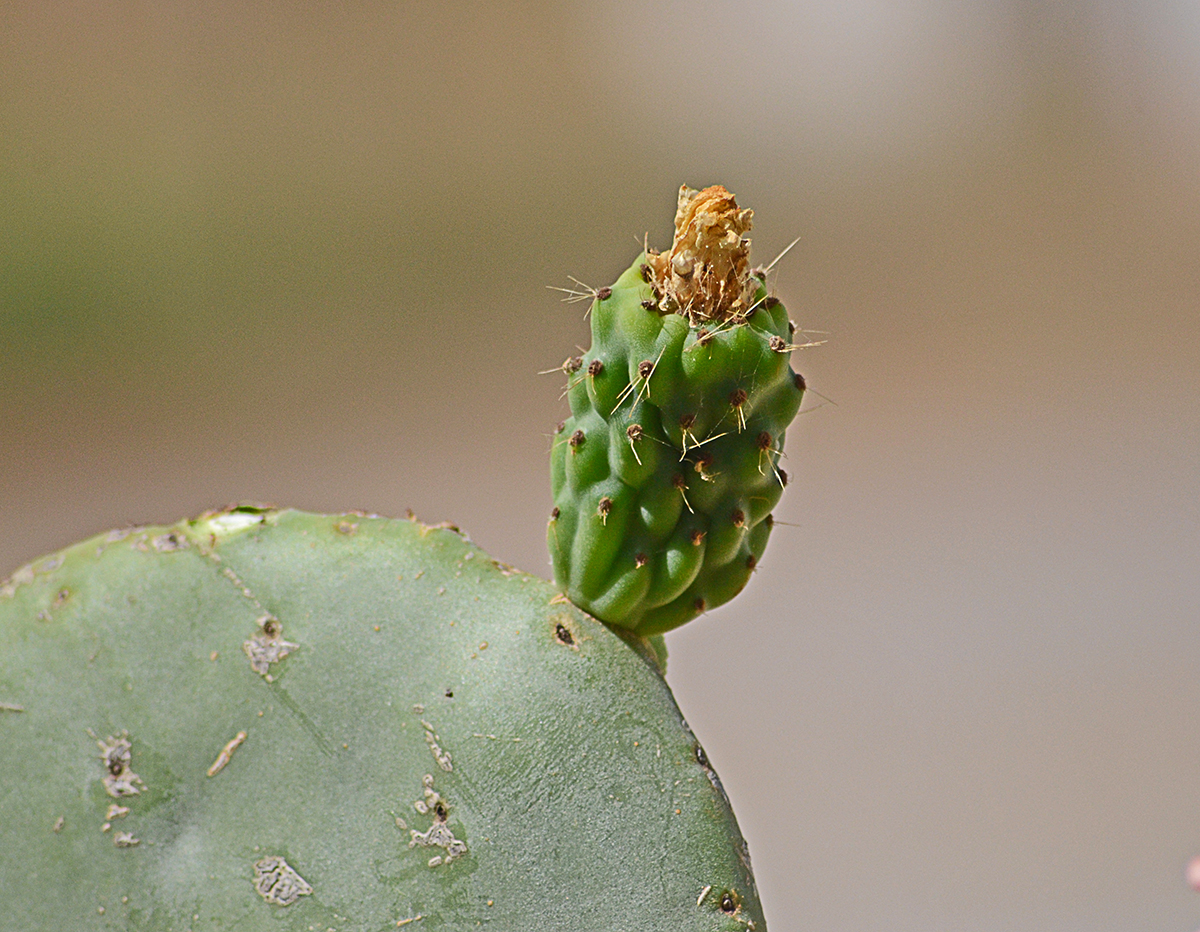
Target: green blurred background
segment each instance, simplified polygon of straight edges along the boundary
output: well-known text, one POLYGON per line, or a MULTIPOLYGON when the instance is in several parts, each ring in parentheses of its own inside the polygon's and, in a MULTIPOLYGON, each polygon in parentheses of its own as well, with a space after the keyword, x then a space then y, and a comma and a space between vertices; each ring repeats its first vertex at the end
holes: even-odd
POLYGON ((1200 925, 1200 898, 1183 883, 1183 863, 1200 849, 1200 77, 1200 8, 1190 2, 675 2, 254 4, 165 2, 0 4, 0 577, 36 555, 115 525, 167 521, 236 499, 455 520, 494 555, 544 575, 549 434, 566 411, 552 367, 588 340, 582 305, 562 305, 546 285, 610 283, 649 238, 667 245, 677 186, 723 183, 756 212, 755 259, 765 263, 799 234, 803 238, 778 268, 777 290, 800 326, 827 331, 829 343, 793 359, 828 404, 802 415, 787 439, 790 486, 758 577, 744 596, 670 636, 672 686, 727 786, 748 837, 771 928, 895 932, 1178 930, 1200 925))

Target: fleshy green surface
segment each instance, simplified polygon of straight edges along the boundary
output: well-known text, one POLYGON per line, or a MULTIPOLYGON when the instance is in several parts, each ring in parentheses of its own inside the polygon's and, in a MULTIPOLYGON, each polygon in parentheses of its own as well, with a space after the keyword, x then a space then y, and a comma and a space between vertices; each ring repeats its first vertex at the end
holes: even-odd
POLYGON ((401 520, 241 510, 167 528, 139 529, 98 537, 25 567, 0 587, 0 838, 0 896, 6 928, 25 930, 386 930, 412 919, 414 929, 725 930, 765 928, 742 840, 719 783, 679 713, 645 640, 624 640, 574 607, 556 602, 551 585, 497 563, 454 531, 401 520), (256 870, 282 872, 280 857, 295 874, 291 905, 271 904, 255 887, 256 870), (243 644, 296 646, 257 673, 243 644), (116 799, 106 791, 106 775, 142 791, 116 799), (227 744, 243 731, 247 738, 210 777, 227 744))
POLYGON ((744 323, 691 326, 683 315, 659 313, 639 258, 609 290, 598 295, 591 308, 592 347, 576 362, 566 365, 571 413, 556 436, 550 466, 555 504, 547 534, 556 580, 573 602, 604 621, 647 635, 669 630, 732 598, 743 588, 764 551, 771 527, 770 513, 788 480, 779 465, 786 429, 799 410, 805 383, 789 366, 791 327, 784 307, 760 288, 755 310, 744 323))

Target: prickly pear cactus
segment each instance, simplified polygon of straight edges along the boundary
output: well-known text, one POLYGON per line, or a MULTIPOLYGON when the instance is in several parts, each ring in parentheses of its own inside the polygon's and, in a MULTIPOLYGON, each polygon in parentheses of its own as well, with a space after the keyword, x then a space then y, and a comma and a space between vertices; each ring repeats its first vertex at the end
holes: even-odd
MULTIPOLYGON (((549 584, 497 563, 451 528, 363 516, 237 508, 168 527, 133 529, 97 537, 23 568, 0 586, 0 925, 13 930, 326 930, 372 932, 388 929, 739 930, 765 928, 741 836, 717 779, 661 678, 650 641, 619 635, 562 600, 549 584)), ((763 408, 792 409, 779 359, 727 338, 706 348, 735 376, 758 366, 763 378, 747 384, 746 425, 782 433, 763 408)), ((626 397, 649 434, 652 424, 684 443, 667 421, 688 402, 671 405, 654 382, 655 423, 637 387, 626 397)), ((752 531, 766 513, 752 494, 728 498, 744 510, 745 539, 721 546, 737 560, 762 548, 752 531)), ((673 456, 647 440, 638 449, 648 478, 665 471, 673 456)), ((685 388, 687 358, 663 353, 657 364, 685 388)), ((586 389, 610 415, 617 402, 607 383, 595 378, 586 389)), ((688 489, 696 516, 718 507, 717 497, 688 489)), ((701 440, 721 415, 696 405, 701 440)), ((783 325, 771 316, 746 330, 754 339, 783 325)), ((623 501, 609 516, 609 528, 630 524, 623 501)), ((642 309, 649 330, 679 326, 642 309)), ((738 470, 758 477, 756 452, 738 470)), ((692 510, 671 520, 690 532, 692 510)), ((641 294, 641 278, 618 287, 641 294)))
POLYGON ((732 598, 744 587, 764 551, 787 475, 779 464, 786 429, 799 409, 806 383, 789 365, 795 329, 782 305, 766 291, 766 271, 748 268, 750 210, 739 209, 729 192, 718 186, 699 191, 684 187, 680 192, 674 243, 668 254, 644 253, 612 286, 597 290, 591 308, 592 347, 565 363, 571 414, 557 431, 551 469, 554 505, 547 533, 556 581, 572 602, 606 622, 647 636, 667 631, 732 598))

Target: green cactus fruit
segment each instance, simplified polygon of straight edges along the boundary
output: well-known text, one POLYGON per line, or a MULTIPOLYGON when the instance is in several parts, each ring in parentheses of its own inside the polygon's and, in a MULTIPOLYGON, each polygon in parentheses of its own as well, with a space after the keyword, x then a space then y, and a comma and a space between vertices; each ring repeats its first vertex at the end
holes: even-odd
POLYGON ((765 928, 743 841, 719 782, 663 682, 651 640, 616 633, 561 600, 551 585, 494 561, 451 528, 358 515, 325 516, 244 506, 167 527, 134 529, 96 537, 22 569, 0 586, 0 902, 4 928, 19 930, 327 930, 367 932, 389 929, 740 930, 765 928))
POLYGON ((596 292, 591 308, 592 348, 565 363, 571 415, 559 428, 550 458, 554 506, 547 533, 556 582, 572 602, 606 623, 646 635, 663 633, 732 598, 744 587, 764 551, 787 475, 779 465, 786 429, 799 410, 806 383, 789 365, 794 329, 781 303, 767 293, 764 271, 748 269, 750 210, 739 209, 732 195, 719 185, 698 192, 685 186, 680 192, 674 243, 669 253, 644 252, 612 286, 596 292))

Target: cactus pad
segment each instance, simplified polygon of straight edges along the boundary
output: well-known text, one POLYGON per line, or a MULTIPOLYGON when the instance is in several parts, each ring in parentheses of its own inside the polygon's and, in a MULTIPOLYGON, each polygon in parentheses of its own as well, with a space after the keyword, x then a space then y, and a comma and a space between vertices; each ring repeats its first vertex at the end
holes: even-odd
MULTIPOLYGON (((453 530, 409 521, 241 508, 178 524, 102 535, 25 567, 0 586, 0 834, 0 896, 6 928, 92 930, 323 930, 614 929, 737 930, 765 928, 743 843, 718 780, 675 705, 644 638, 620 636, 559 599, 551 585, 495 562, 453 530)), ((632 523, 622 491, 614 486, 609 526, 632 523)), ((669 320, 647 314, 654 345, 672 340, 669 320)), ((666 450, 642 457, 649 474, 672 458, 666 450)), ((735 340, 719 352, 746 353, 735 340)), ((641 293, 641 279, 619 287, 641 293)))
POLYGON ((547 536, 557 582, 571 601, 607 623, 648 635, 663 633, 732 598, 743 588, 763 553, 772 525, 771 512, 788 480, 779 463, 786 429, 798 411, 806 387, 803 378, 789 367, 794 329, 781 303, 767 293, 765 272, 748 268, 750 211, 738 208, 732 196, 720 186, 699 191, 681 189, 674 245, 668 254, 644 253, 611 287, 597 290, 591 309, 592 346, 586 353, 565 362, 571 415, 559 428, 550 458, 554 504, 547 536))

